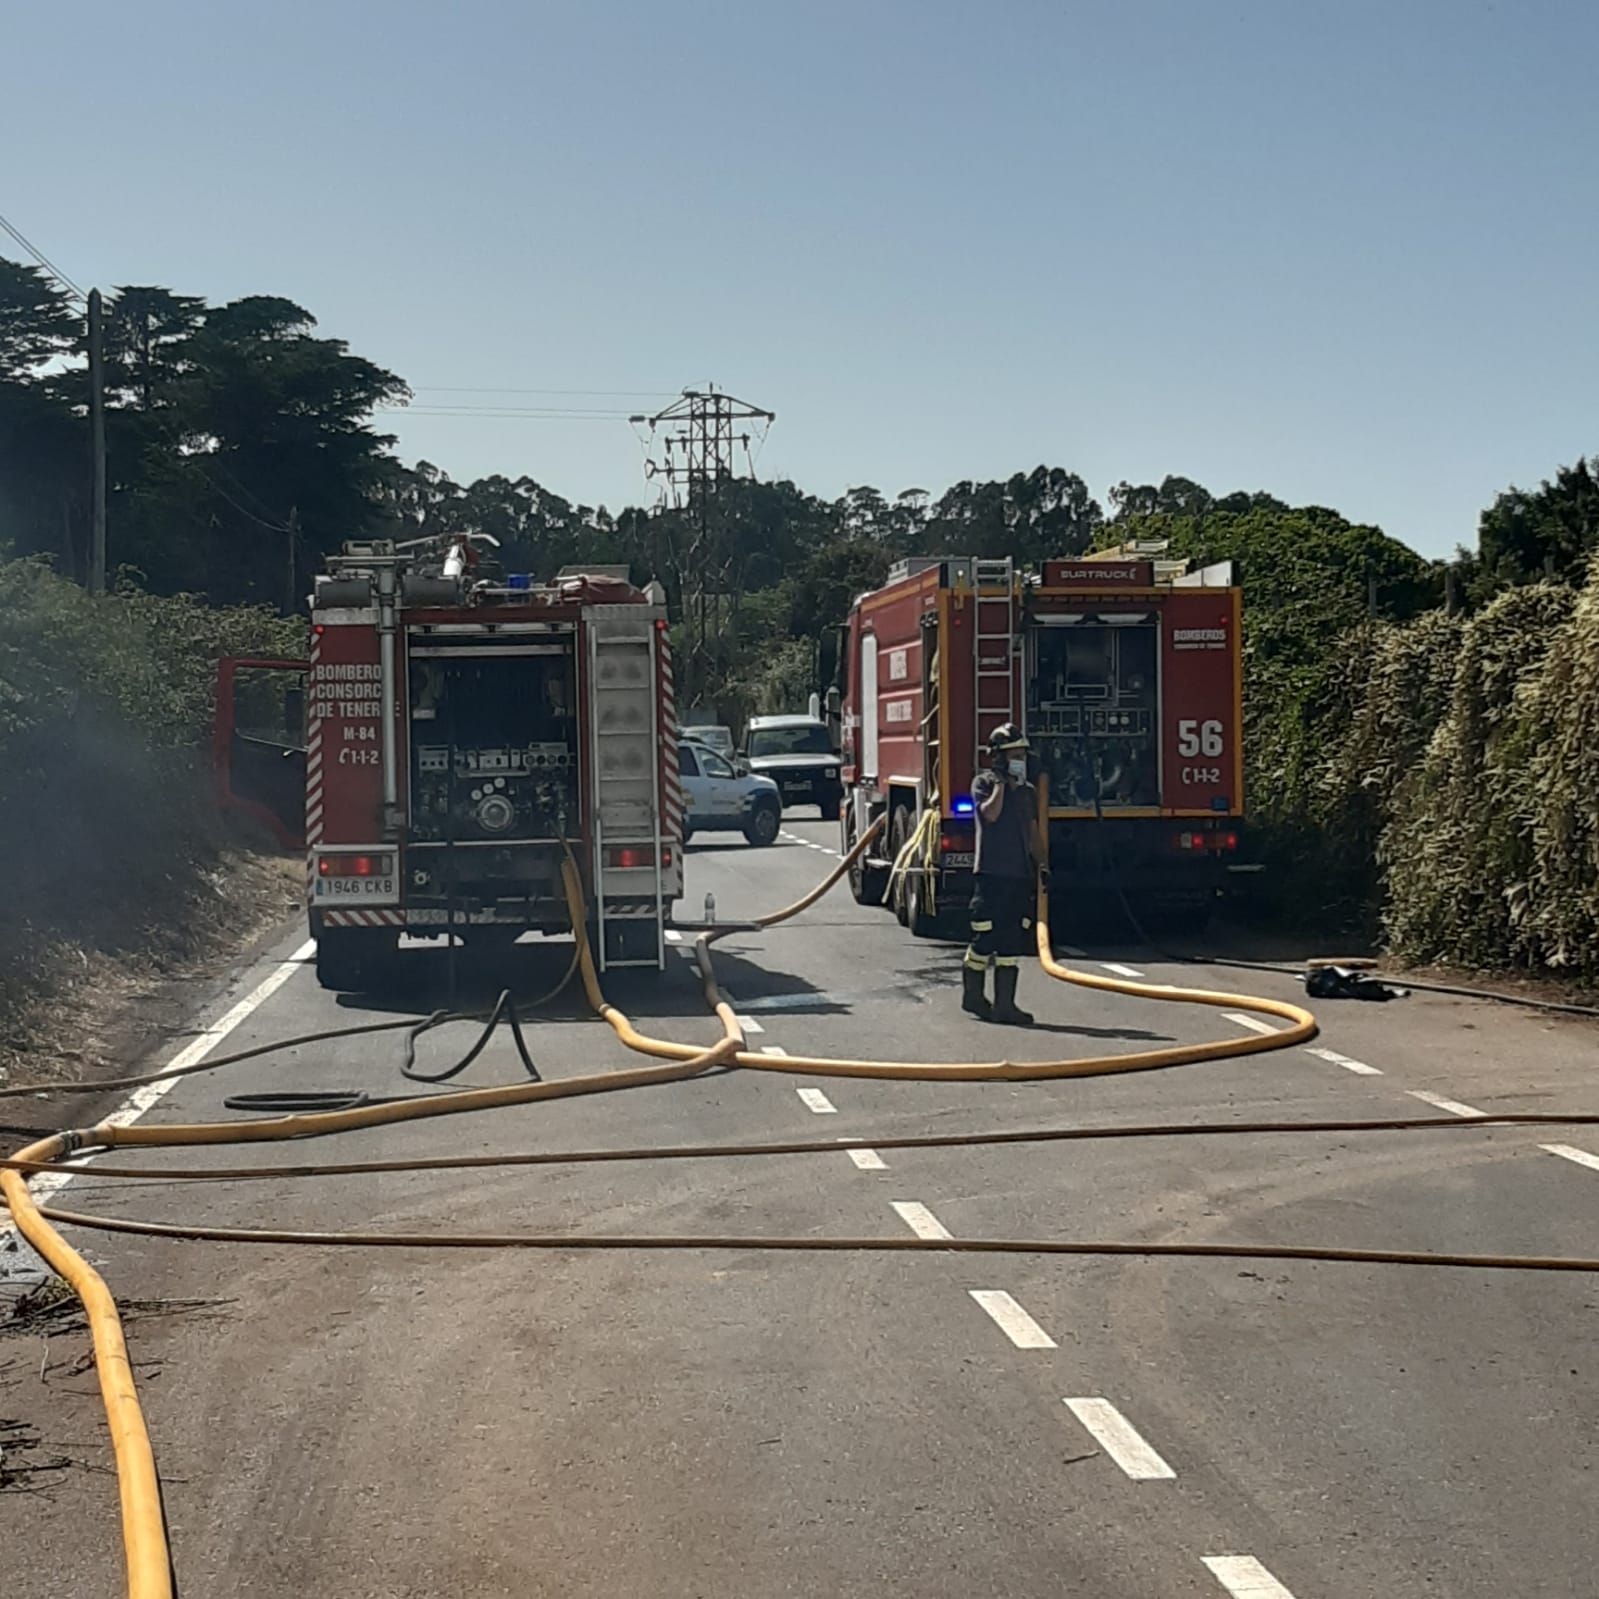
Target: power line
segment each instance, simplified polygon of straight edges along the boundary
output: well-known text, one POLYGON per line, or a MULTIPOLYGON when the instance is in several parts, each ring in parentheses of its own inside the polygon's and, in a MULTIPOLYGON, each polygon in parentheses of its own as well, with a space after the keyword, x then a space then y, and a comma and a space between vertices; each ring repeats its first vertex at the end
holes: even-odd
POLYGON ((413 384, 412 389, 417 392, 578 396, 625 398, 668 398, 676 394, 677 390, 617 390, 435 385, 413 384))
POLYGON ((480 407, 445 407, 405 406, 377 408, 383 414, 419 416, 495 419, 502 418, 526 420, 569 420, 615 422, 628 420, 631 413, 626 411, 586 410, 550 408, 480 407))
POLYGON ((22 234, 4 215, 0 213, 0 226, 46 271, 82 303, 87 303, 87 296, 72 280, 22 234))

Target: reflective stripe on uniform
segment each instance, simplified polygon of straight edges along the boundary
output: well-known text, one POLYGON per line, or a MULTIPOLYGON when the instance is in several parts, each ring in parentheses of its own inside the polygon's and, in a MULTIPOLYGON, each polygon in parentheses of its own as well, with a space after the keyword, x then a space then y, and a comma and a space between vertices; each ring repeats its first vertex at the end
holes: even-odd
POLYGON ((1006 956, 995 956, 995 965, 999 968, 1016 968, 1020 966, 1020 961, 1018 957, 1006 956))

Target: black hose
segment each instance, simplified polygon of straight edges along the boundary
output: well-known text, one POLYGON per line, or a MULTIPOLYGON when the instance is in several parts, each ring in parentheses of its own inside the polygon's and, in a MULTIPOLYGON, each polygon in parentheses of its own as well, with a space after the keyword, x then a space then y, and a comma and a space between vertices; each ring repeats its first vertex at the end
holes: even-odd
POLYGON ((508 1022, 517 1053, 529 1077, 535 1082, 542 1079, 525 1041, 516 1007, 508 988, 500 994, 478 1038, 465 1055, 453 1064, 436 1073, 423 1072, 415 1067, 416 1040, 438 1023, 434 1017, 429 1017, 406 1032, 401 1070, 404 1076, 415 1081, 440 1084, 457 1076, 473 1063, 487 1046, 502 1017, 508 1022))

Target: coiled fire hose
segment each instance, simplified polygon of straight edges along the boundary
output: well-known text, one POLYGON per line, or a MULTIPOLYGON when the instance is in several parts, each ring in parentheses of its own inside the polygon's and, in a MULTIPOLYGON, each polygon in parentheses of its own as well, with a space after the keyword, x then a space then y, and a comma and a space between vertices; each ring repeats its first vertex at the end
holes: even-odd
MULTIPOLYGON (((72 1169, 61 1158, 92 1148, 158 1147, 299 1139, 436 1116, 674 1081, 723 1065, 824 1075, 922 1080, 1052 1079, 1142 1070, 1286 1048, 1314 1035, 1316 1020, 1299 1006, 1259 997, 1176 988, 1080 973, 1056 963, 1049 940, 1047 890, 1039 894, 1038 942, 1041 965, 1050 975, 1077 985, 1161 1000, 1230 1007, 1280 1016, 1292 1025, 1270 1034, 1090 1060, 1037 1063, 889 1063, 759 1055, 746 1051, 738 1020, 716 986, 709 946, 728 932, 772 927, 803 911, 836 883, 881 831, 880 819, 824 881, 797 903, 753 922, 700 929, 694 953, 707 1000, 723 1027, 723 1038, 705 1050, 643 1035, 603 996, 584 932, 585 912, 578 873, 569 859, 564 876, 584 987, 593 1006, 626 1046, 668 1064, 553 1081, 466 1090, 352 1109, 247 1122, 121 1127, 108 1124, 46 1136, 0 1165, 0 1189, 23 1235, 77 1293, 86 1311, 116 1458, 130 1599, 170 1599, 174 1586, 155 1463, 114 1301, 101 1277, 57 1234, 51 1222, 170 1238, 374 1247, 840 1250, 1222 1257, 1599 1272, 1599 1260, 1266 1245, 1056 1240, 512 1234, 462 1235, 283 1231, 134 1221, 37 1206, 27 1190, 25 1173, 72 1169)), ((195 1173, 207 1180, 321 1175, 354 1170, 403 1170, 474 1164, 552 1164, 565 1161, 837 1152, 836 1141, 801 1143, 330 1165, 195 1173)), ((1070 1129, 876 1141, 882 1147, 925 1147, 1074 1138, 1244 1132, 1237 1123, 1116 1129, 1070 1129)), ((1253 1124, 1257 1131, 1471 1126, 1473 1120, 1412 1118, 1401 1122, 1253 1124)), ((1599 1121, 1599 1117, 1496 1116, 1475 1119, 1482 1124, 1599 1121)), ((157 1174, 97 1165, 97 1175, 149 1177, 157 1174)), ((207 1063, 212 1067, 265 1052, 253 1050, 207 1063)), ((387 1031, 393 1022, 338 1032, 387 1031)))

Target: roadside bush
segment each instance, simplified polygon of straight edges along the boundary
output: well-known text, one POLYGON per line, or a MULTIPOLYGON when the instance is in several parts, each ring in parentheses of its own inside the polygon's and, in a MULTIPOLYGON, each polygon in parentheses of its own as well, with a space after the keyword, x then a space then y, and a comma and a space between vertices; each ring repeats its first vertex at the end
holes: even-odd
POLYGON ((104 948, 136 945, 159 923, 215 851, 218 840, 204 791, 204 745, 210 731, 214 660, 228 653, 303 654, 305 626, 258 607, 211 608, 190 597, 157 597, 128 588, 93 598, 37 560, 0 560, 0 868, 10 906, 0 933, 0 956, 14 962, 40 941, 65 940, 104 948))
POLYGON ((1516 955, 1526 962, 1572 972, 1590 981, 1599 979, 1599 559, 1595 560, 1569 619, 1549 648, 1535 691, 1526 696, 1527 737, 1532 746, 1527 787, 1532 826, 1532 862, 1526 902, 1517 924, 1516 955))
MULTIPOLYGON (((1412 777, 1402 778, 1389 799, 1390 819, 1378 843, 1377 857, 1386 881, 1385 931, 1394 948, 1413 958, 1479 966, 1511 963, 1528 952, 1521 928, 1531 909, 1539 754, 1545 733, 1538 707, 1541 669, 1571 617, 1576 595, 1562 585, 1538 584, 1503 592, 1459 631, 1458 649, 1445 633, 1436 633, 1435 674, 1454 664, 1449 702, 1412 777)), ((1393 740, 1395 761, 1414 757, 1393 740)))

